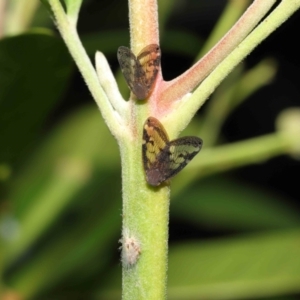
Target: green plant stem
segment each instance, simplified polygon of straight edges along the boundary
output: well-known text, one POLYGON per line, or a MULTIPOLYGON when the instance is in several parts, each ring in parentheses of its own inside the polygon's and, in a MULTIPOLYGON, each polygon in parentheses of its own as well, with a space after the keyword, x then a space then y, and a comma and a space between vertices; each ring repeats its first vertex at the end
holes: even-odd
POLYGON ((181 105, 177 105, 176 110, 180 111, 181 117, 180 119, 176 113, 169 114, 168 118, 164 122, 167 128, 169 123, 174 125, 169 127, 173 131, 169 134, 175 136, 185 128, 195 114, 204 103, 207 98, 211 95, 214 90, 220 83, 236 66, 243 59, 256 47, 274 31, 292 15, 300 6, 300 0, 290 0, 288 1, 283 1, 243 40, 215 69, 201 84, 193 93, 188 101, 182 101, 181 105))
POLYGON ((274 133, 251 139, 226 145, 213 148, 209 148, 203 151, 199 156, 194 159, 193 164, 189 167, 187 173, 185 170, 179 180, 175 179, 174 188, 174 192, 177 193, 197 178, 205 177, 212 174, 226 171, 243 166, 256 163, 260 163, 278 155, 290 153, 294 147, 295 143, 295 139, 283 132, 274 133))
POLYGON ((193 90, 203 79, 207 77, 212 70, 230 53, 239 45, 265 15, 276 1, 277 0, 271 0, 267 1, 261 0, 255 0, 252 4, 238 21, 226 35, 199 61, 181 75, 173 80, 168 82, 164 82, 163 90, 159 100, 162 103, 175 103, 176 107, 176 101, 180 100, 185 95, 193 90))
POLYGON ((207 109, 201 124, 200 135, 205 142, 205 146, 209 147, 215 144, 220 134, 221 127, 228 116, 232 111, 250 95, 263 86, 269 83, 274 77, 276 70, 275 63, 268 59, 262 61, 250 70, 242 74, 242 70, 235 69, 222 83, 209 101, 207 109), (227 86, 223 88, 224 84, 227 86))
MULTIPOLYGON (((153 102, 149 100, 145 103, 129 100, 131 110, 130 127, 132 131, 131 139, 123 140, 120 145, 122 164, 123 206, 123 218, 122 239, 123 243, 122 252, 123 271, 122 280, 123 300, 134 300, 153 299, 160 300, 166 298, 167 260, 168 242, 169 196, 169 186, 164 186, 157 188, 150 187, 146 182, 142 162, 142 131, 143 125, 151 110, 151 105, 155 105, 155 98, 153 102), (126 259, 126 247, 124 247, 124 243, 128 237, 134 238, 138 242, 140 254, 136 257, 136 261, 130 265, 126 259)), ((147 45, 154 43, 159 44, 157 0, 129 0, 129 6, 131 45, 131 49, 136 53, 147 45)), ((162 75, 159 73, 158 77, 162 75)))
POLYGON ((48 0, 55 18, 56 23, 61 35, 65 42, 85 81, 102 114, 102 116, 112 133, 117 137, 124 136, 126 133, 124 124, 120 123, 121 118, 116 118, 116 113, 99 82, 96 71, 91 62, 78 36, 74 22, 75 19, 73 15, 69 20, 59 0, 48 0))
POLYGON ((206 176, 211 173, 219 172, 245 165, 266 161, 272 157, 287 153, 291 148, 294 143, 293 141, 286 138, 286 135, 277 132, 275 133, 251 139, 244 141, 218 147, 214 149, 208 149, 203 154, 200 161, 200 157, 193 165, 193 168, 200 169, 201 175, 206 176))
POLYGON ((218 42, 234 24, 243 13, 249 5, 251 1, 249 0, 229 0, 222 14, 215 25, 214 28, 209 37, 206 41, 200 52, 197 56, 195 60, 196 61, 200 60, 202 56, 215 46, 218 42))
MULTIPOLYGON (((79 39, 74 22, 74 15, 70 20, 58 0, 49 0, 58 28, 70 52, 73 57, 101 111, 102 115, 113 134, 117 136, 120 147, 122 162, 123 194, 123 241, 127 233, 138 241, 140 246, 140 253, 135 263, 123 268, 123 299, 165 299, 166 289, 167 252, 168 230, 169 198, 169 187, 151 188, 146 184, 142 163, 141 149, 142 145, 142 127, 149 108, 146 104, 142 106, 130 101, 131 117, 125 126, 124 115, 117 118, 109 99, 100 85, 97 75, 79 39)), ((158 42, 157 7, 156 0, 149 0, 142 2, 138 0, 132 0, 129 4, 132 40, 132 49, 137 51, 146 44, 158 42), (141 27, 139 24, 141 19, 145 21, 141 27), (150 14, 146 8, 151 7, 150 14), (150 33, 145 36, 145 32, 150 33)))
POLYGON ((140 245, 140 254, 136 263, 131 266, 123 262, 123 273, 122 280, 123 300, 165 299, 166 289, 167 260, 168 238, 169 202, 169 187, 152 188, 147 185, 144 178, 144 171, 142 166, 141 147, 141 134, 139 134, 135 140, 120 145, 122 161, 123 206, 123 241, 128 233, 138 241, 140 245))

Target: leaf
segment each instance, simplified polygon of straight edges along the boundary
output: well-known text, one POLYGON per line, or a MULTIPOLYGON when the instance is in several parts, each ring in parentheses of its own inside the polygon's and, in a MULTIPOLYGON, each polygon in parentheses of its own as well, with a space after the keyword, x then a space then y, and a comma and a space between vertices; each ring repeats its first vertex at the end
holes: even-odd
POLYGON ((0 40, 0 142, 1 146, 0 151, 0 157, 1 161, 12 164, 19 162, 31 151, 32 147, 36 140, 48 115, 55 106, 66 88, 71 74, 73 64, 65 46, 60 39, 54 37, 48 34, 36 34, 30 33, 0 40))
POLYGON ((248 299, 260 297, 284 295, 288 293, 300 292, 300 258, 299 254, 300 244, 300 230, 293 231, 284 231, 227 239, 217 239, 213 241, 207 241, 199 243, 191 243, 180 246, 171 247, 169 262, 169 273, 168 277, 169 285, 169 299, 248 299))
MULTIPOLYGON (((169 254, 168 281, 168 300, 184 300, 209 299, 213 300, 262 298, 274 296, 283 296, 285 300, 287 295, 300 292, 300 258, 299 254, 300 244, 300 229, 287 231, 269 232, 226 239, 222 238, 197 242, 192 242, 181 245, 171 245, 169 254)), ((121 299, 121 274, 120 269, 116 267, 106 277, 101 289, 97 293, 97 299, 121 299)))
MULTIPOLYGON (((227 179, 220 177, 211 177, 201 181, 189 188, 189 190, 174 196, 171 205, 171 214, 177 218, 183 219, 208 228, 243 230, 255 229, 288 228, 300 225, 299 214, 289 207, 288 203, 285 199, 266 190, 256 188, 240 181, 227 179)), ((174 185, 176 184, 174 179, 174 185)))
POLYGON ((98 189, 104 184, 109 172, 119 170, 119 158, 117 145, 99 115, 99 111, 95 107, 83 109, 73 115, 64 123, 57 127, 53 134, 32 158, 11 184, 11 189, 9 193, 10 205, 14 208, 11 212, 12 218, 18 222, 22 234, 19 234, 17 239, 10 243, 10 248, 6 261, 12 261, 34 243, 37 239, 62 213, 71 202, 92 182, 95 172, 100 169, 102 174, 101 178, 98 182, 98 189))

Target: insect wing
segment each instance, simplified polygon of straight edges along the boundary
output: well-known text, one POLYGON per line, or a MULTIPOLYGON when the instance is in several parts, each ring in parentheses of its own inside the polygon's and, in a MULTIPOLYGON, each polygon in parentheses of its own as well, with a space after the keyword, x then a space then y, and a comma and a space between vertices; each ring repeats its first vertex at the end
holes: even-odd
POLYGON ((134 92, 135 81, 135 77, 137 72, 136 70, 141 68, 135 56, 129 48, 122 46, 118 48, 117 56, 120 66, 122 72, 129 88, 134 92))
POLYGON ((143 132, 143 138, 142 153, 144 169, 146 173, 146 179, 149 184, 155 186, 159 185, 163 180, 162 174, 160 170, 164 167, 161 166, 161 162, 158 158, 164 149, 167 147, 169 140, 168 136, 164 128, 160 122, 156 119, 150 116, 146 121, 144 125, 143 132))
POLYGON ((157 76, 160 64, 160 59, 161 55, 159 46, 155 44, 151 44, 146 47, 142 49, 137 58, 136 57, 129 48, 122 46, 118 48, 117 56, 122 72, 129 87, 138 99, 143 99, 147 98, 153 89, 155 80, 157 76))
POLYGON ((201 149, 203 141, 197 137, 184 137, 170 141, 166 132, 163 126, 157 119, 151 117, 146 120, 143 131, 143 139, 142 152, 144 168, 146 175, 147 183, 153 186, 157 186, 174 176, 184 168, 194 157, 201 149))
POLYGON ((161 171, 164 175, 164 181, 172 177, 182 170, 195 156, 201 149, 203 143, 201 139, 197 137, 183 137, 169 142, 167 146, 160 154, 157 159, 163 161, 165 161, 164 166, 165 166, 161 171))
MULTIPOLYGON (((152 91, 154 86, 154 85, 159 69, 161 57, 161 53, 160 48, 157 44, 151 44, 144 48, 143 48, 137 57, 137 60, 143 71, 144 72, 139 72, 143 75, 138 77, 137 78, 137 82, 138 81, 140 85, 144 87, 144 91, 145 93, 144 98, 147 98, 152 91)), ((139 75, 141 74, 136 74, 139 75)))

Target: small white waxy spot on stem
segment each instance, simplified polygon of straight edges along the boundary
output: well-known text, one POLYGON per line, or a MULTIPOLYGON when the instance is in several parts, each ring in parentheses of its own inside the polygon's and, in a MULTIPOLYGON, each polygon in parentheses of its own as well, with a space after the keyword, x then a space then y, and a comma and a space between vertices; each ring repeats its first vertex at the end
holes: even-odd
POLYGON ((125 268, 129 268, 134 266, 139 258, 141 253, 141 249, 140 244, 137 238, 127 230, 123 230, 123 237, 119 240, 122 244, 121 248, 122 250, 121 259, 122 263, 125 268))

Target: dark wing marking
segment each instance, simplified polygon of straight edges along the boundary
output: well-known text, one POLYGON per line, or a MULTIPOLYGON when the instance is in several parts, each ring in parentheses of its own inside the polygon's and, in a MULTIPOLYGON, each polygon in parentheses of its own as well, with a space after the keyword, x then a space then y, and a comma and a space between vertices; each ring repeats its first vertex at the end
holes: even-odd
POLYGON ((174 176, 184 168, 202 148, 202 140, 197 137, 184 137, 171 141, 170 142, 166 132, 163 126, 157 119, 151 117, 146 120, 143 131, 143 142, 142 149, 143 163, 147 181, 150 185, 157 186, 174 176))
POLYGON ((155 80, 157 76, 159 69, 160 63, 160 59, 161 55, 159 46, 155 44, 151 44, 146 47, 142 49, 138 56, 136 57, 129 48, 122 46, 118 48, 117 56, 122 72, 129 87, 135 96, 139 99, 144 99, 148 97, 152 91, 154 86, 155 80))

